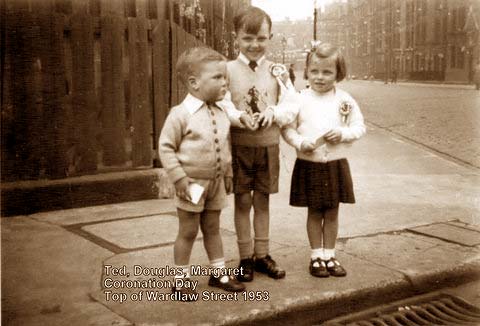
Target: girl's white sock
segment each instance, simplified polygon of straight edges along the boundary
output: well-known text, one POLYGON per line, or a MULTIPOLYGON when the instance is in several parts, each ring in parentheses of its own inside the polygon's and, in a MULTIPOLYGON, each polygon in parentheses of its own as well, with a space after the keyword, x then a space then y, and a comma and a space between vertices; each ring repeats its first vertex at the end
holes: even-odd
POLYGON ((224 258, 220 258, 210 261, 210 263, 211 267, 221 269, 225 268, 225 262, 224 258))
POLYGON ((316 249, 311 249, 311 260, 315 260, 315 259, 319 258, 323 260, 324 260, 324 249, 322 248, 314 248, 316 249))
MULTIPOLYGON (((221 258, 210 261, 211 268, 219 269, 221 270, 226 268, 224 267, 226 267, 224 258, 221 258)), ((221 283, 225 283, 228 282, 229 278, 228 275, 224 275, 220 277, 220 281, 221 283)))
POLYGON ((335 249, 324 249, 324 260, 330 260, 331 258, 335 258, 335 249))

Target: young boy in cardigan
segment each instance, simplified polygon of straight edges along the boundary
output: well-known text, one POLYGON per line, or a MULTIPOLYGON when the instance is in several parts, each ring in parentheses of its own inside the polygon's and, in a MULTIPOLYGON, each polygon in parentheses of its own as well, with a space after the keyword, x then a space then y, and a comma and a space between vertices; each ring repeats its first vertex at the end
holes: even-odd
MULTIPOLYGON (((181 80, 186 86, 189 93, 181 104, 172 108, 166 120, 160 136, 159 151, 161 161, 175 187, 176 193, 175 200, 179 221, 179 228, 174 247, 174 264, 184 273, 175 276, 176 280, 172 292, 183 298, 194 298, 195 291, 192 287, 182 286, 191 283, 184 280, 189 277, 190 269, 189 263, 192 247, 200 227, 204 237, 203 241, 212 268, 225 272, 225 259, 219 229, 220 212, 227 204, 227 193, 231 193, 233 186, 229 138, 230 122, 225 109, 218 102, 223 99, 227 91, 227 78, 226 60, 223 56, 208 48, 191 48, 180 56, 177 63, 177 71, 181 80), (192 186, 198 188, 203 186, 203 192, 198 202, 193 197, 192 186), (184 281, 177 281, 183 277, 184 281)), ((219 278, 211 275, 208 284, 232 292, 243 291, 246 287, 232 276, 220 274, 219 278)))
MULTIPOLYGON (((232 149, 232 160, 235 202, 235 224, 240 257, 240 267, 245 272, 237 277, 242 282, 253 281, 255 271, 263 273, 275 279, 284 278, 286 274, 269 255, 269 194, 278 192, 279 164, 279 144, 280 128, 273 123, 277 117, 274 108, 278 101, 282 83, 273 69, 278 66, 269 61, 265 57, 271 34, 271 19, 262 9, 250 7, 234 18, 235 34, 240 53, 236 60, 228 62, 229 88, 232 101, 238 110, 249 113, 254 119, 254 126, 246 128, 231 127, 232 149), (252 240, 250 214, 252 206, 254 210, 254 238, 252 240)), ((289 74, 283 66, 284 74, 289 74)))

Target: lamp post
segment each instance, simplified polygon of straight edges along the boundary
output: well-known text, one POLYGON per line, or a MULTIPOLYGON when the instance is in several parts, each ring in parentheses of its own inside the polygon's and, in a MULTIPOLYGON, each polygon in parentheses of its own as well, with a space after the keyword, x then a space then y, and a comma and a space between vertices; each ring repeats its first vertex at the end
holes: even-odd
POLYGON ((282 64, 286 63, 285 62, 285 53, 287 42, 286 38, 283 36, 281 41, 282 49, 282 64))
POLYGON ((391 78, 392 71, 393 41, 394 35, 394 30, 392 24, 393 23, 392 0, 388 0, 386 8, 386 24, 385 33, 386 31, 385 38, 385 47, 386 45, 385 52, 385 84, 388 84, 389 79, 391 78))
POLYGON ((317 2, 318 1, 314 0, 313 22, 313 40, 316 41, 317 39, 317 2))

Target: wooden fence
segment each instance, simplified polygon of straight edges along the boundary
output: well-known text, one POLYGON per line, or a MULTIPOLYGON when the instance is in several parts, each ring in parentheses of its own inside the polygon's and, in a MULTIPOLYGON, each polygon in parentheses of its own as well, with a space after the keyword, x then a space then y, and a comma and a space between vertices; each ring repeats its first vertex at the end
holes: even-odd
POLYGON ((158 137, 169 108, 180 101, 186 92, 178 82, 172 67, 180 53, 193 45, 206 44, 229 56, 233 56, 231 16, 250 1, 204 0, 35 0, 3 0, 1 11, 1 39, 2 169, 2 182, 24 180, 52 179, 111 171, 158 167, 156 146, 158 137))

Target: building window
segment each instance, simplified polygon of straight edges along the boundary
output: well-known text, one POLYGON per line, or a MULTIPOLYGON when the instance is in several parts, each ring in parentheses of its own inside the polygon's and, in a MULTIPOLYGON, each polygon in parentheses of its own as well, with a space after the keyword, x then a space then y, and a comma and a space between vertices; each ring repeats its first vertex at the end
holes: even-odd
POLYGON ((451 58, 450 65, 453 68, 457 67, 456 66, 456 48, 453 44, 450 48, 451 57, 450 60, 451 58))
POLYGON ((450 33, 451 31, 453 33, 457 31, 457 10, 458 9, 454 8, 450 16, 451 22, 450 27, 451 25, 450 33))
POLYGON ((412 1, 408 1, 406 5, 406 29, 407 27, 406 36, 406 47, 409 48, 413 47, 413 34, 414 18, 413 20, 414 14, 414 7, 412 1))
POLYGON ((441 25, 441 11, 439 10, 437 10, 435 14, 435 19, 434 38, 434 42, 436 43, 440 43, 441 41, 441 36, 442 32, 441 25))
POLYGON ((395 28, 394 37, 394 48, 400 48, 401 44, 400 43, 400 28, 395 28))
POLYGON ((466 8, 464 7, 460 7, 457 11, 457 22, 456 27, 458 31, 462 30, 465 25, 466 15, 466 8))
POLYGON ((457 65, 456 67, 460 69, 463 69, 464 67, 464 57, 465 59, 463 48, 457 47, 457 65))

